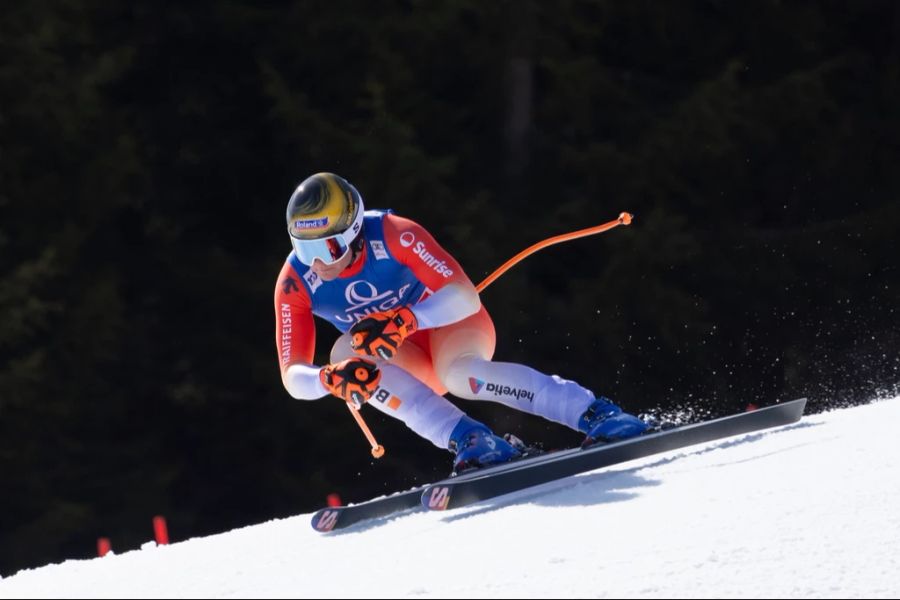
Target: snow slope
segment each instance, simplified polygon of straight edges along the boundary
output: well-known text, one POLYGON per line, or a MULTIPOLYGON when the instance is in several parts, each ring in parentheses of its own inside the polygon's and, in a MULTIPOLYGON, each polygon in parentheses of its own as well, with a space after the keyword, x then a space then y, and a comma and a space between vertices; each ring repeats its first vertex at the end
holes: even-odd
POLYGON ((900 397, 805 418, 794 425, 654 456, 544 486, 455 512, 410 514, 328 535, 314 533, 307 514, 161 547, 147 544, 143 549, 101 559, 73 561, 20 572, 0 581, 1 598, 62 597, 191 597, 427 598, 634 597, 687 598, 739 597, 754 598, 897 598, 900 590, 900 397))

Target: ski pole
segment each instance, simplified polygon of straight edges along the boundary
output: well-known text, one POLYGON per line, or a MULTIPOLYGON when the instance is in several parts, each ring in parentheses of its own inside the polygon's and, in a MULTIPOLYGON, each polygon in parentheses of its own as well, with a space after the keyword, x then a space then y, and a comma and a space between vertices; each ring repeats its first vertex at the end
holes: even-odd
POLYGON ((347 406, 351 413, 354 417, 372 447, 371 450, 372 456, 377 459, 383 456, 385 452, 384 447, 379 444, 363 419, 357 408, 348 402, 347 406))
MULTIPOLYGON (((480 293, 487 287, 507 271, 525 258, 544 248, 560 243, 605 232, 620 225, 630 225, 634 215, 623 211, 617 219, 600 225, 572 232, 551 237, 532 245, 508 260, 491 274, 477 286, 476 290, 480 293)), ((373 457, 378 458, 384 455, 385 450, 376 440, 356 407, 347 402, 348 407, 371 445, 373 457)))
POLYGON ((542 249, 559 243, 605 232, 620 225, 630 225, 634 215, 623 211, 617 219, 600 225, 548 238, 531 246, 520 252, 508 260, 479 284, 475 289, 480 293, 494 281, 520 261, 534 253, 542 249))

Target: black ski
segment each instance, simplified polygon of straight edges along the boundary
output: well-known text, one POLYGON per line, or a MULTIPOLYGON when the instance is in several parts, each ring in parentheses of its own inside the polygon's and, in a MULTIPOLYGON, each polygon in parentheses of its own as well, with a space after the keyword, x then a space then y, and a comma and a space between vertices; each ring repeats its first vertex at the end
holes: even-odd
POLYGON ((322 533, 343 529, 364 521, 392 515, 407 511, 417 512, 422 510, 421 499, 422 493, 427 486, 421 486, 407 491, 395 493, 389 496, 372 499, 359 504, 323 508, 314 513, 311 520, 311 524, 314 529, 322 533))
POLYGON ((366 520, 382 517, 412 509, 421 510, 420 498, 425 486, 421 486, 407 491, 371 500, 358 504, 346 506, 330 507, 321 509, 314 514, 311 521, 312 526, 316 531, 325 532, 345 528, 366 520))
POLYGON ((806 402, 805 398, 722 418, 644 435, 615 443, 554 452, 523 460, 462 474, 453 478, 425 486, 421 496, 421 505, 430 510, 445 510, 455 508, 584 472, 692 445, 796 422, 801 418, 806 402))
POLYGON ((802 414, 806 400, 802 399, 750 412, 642 436, 614 444, 598 445, 585 450, 575 449, 553 452, 490 468, 483 469, 402 492, 353 505, 324 508, 314 514, 311 521, 312 527, 321 532, 343 529, 364 521, 403 512, 420 510, 422 506, 434 510, 443 510, 457 507, 586 471, 690 445, 795 422, 802 414))

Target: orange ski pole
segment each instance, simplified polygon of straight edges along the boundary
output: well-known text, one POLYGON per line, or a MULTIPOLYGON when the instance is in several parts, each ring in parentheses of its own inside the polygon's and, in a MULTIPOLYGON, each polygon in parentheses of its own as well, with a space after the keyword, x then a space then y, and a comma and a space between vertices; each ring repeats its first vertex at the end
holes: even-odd
MULTIPOLYGON (((531 246, 520 252, 503 264, 477 286, 476 290, 480 293, 488 286, 516 264, 532 254, 544 248, 560 243, 605 232, 620 225, 630 225, 634 215, 623 211, 617 219, 600 225, 548 238, 531 246)), ((371 452, 374 458, 381 458, 385 452, 384 447, 378 444, 357 408, 351 404, 347 403, 348 408, 353 415, 372 447, 371 452)))
POLYGON ((374 436, 363 419, 357 408, 352 404, 348 402, 347 406, 351 413, 354 417, 372 447, 371 450, 372 456, 377 459, 383 456, 385 452, 384 447, 378 444, 374 436))
POLYGON ((520 252, 503 264, 479 284, 476 289, 479 293, 508 270, 525 258, 538 251, 549 246, 576 239, 605 232, 620 225, 630 225, 634 215, 623 211, 618 218, 604 224, 548 238, 531 246, 520 252))

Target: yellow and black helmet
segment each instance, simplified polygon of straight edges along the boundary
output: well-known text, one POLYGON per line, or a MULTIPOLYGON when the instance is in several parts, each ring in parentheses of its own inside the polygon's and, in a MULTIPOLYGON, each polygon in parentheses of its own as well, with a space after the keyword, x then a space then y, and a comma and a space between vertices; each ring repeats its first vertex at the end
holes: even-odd
POLYGON ((293 193, 289 201, 286 214, 288 229, 295 252, 302 263, 310 265, 317 258, 327 265, 342 259, 362 230, 364 208, 361 196, 354 186, 341 177, 331 173, 317 173, 304 180, 293 193))

